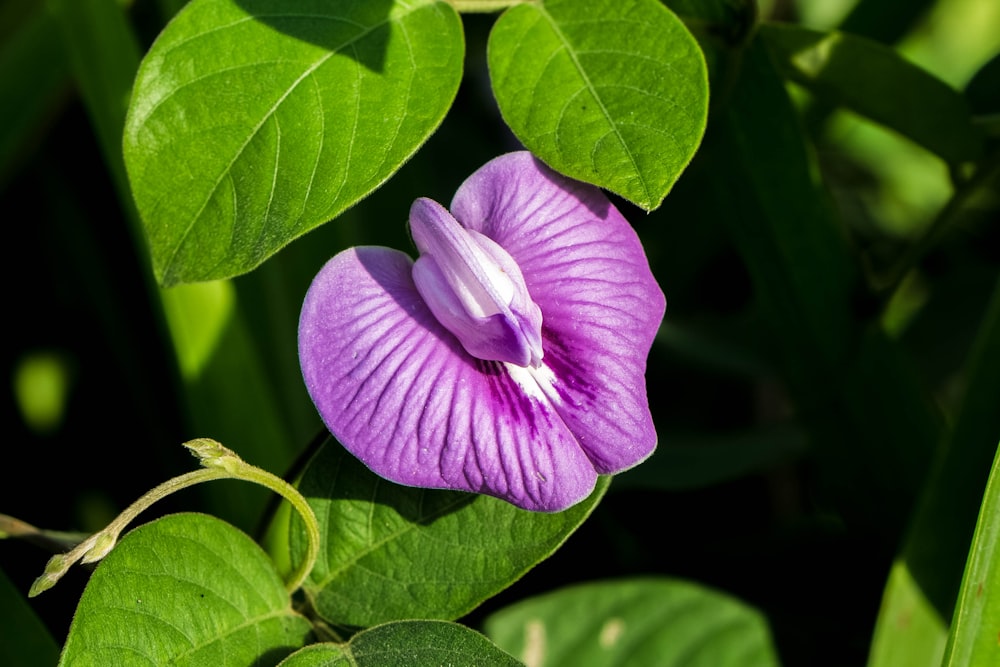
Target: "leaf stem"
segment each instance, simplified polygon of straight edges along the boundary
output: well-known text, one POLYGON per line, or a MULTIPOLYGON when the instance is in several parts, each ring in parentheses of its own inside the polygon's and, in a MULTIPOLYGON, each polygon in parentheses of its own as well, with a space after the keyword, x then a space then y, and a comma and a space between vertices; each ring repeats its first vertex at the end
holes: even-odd
POLYGON ((100 560, 114 547, 121 533, 139 514, 159 500, 175 492, 199 483, 220 479, 237 479, 262 485, 287 499, 303 518, 308 538, 307 554, 286 583, 286 589, 290 592, 299 588, 310 572, 318 556, 320 541, 320 533, 317 518, 305 498, 291 485, 276 475, 245 462, 233 452, 216 441, 208 439, 196 439, 183 444, 200 460, 204 468, 187 473, 161 483, 135 501, 102 530, 88 537, 67 553, 54 555, 48 562, 42 575, 35 580, 27 595, 33 597, 50 588, 77 562, 90 563, 100 560))

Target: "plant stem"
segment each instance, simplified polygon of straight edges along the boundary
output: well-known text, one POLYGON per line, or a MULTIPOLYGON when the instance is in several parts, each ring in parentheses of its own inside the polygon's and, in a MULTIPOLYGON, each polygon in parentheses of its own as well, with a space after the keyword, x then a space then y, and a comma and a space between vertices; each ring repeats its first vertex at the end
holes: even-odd
POLYGON ((200 461, 204 468, 184 474, 161 483, 135 501, 102 530, 88 537, 67 553, 54 556, 47 563, 44 573, 34 581, 28 595, 33 597, 53 586, 75 562, 91 563, 102 559, 116 544, 121 532, 142 512, 159 500, 175 492, 199 483, 220 479, 237 479, 262 485, 287 499, 302 517, 307 533, 308 543, 306 555, 286 583, 287 591, 292 592, 300 587, 313 567, 319 552, 320 533, 317 519, 307 501, 294 487, 278 476, 245 462, 229 449, 211 439, 195 439, 184 444, 200 461))

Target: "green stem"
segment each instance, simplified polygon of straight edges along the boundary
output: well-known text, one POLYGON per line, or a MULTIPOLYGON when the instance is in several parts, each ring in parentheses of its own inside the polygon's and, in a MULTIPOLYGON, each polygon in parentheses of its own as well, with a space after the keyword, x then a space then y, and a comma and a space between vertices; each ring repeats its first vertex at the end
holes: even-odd
POLYGON ((317 519, 306 499, 289 483, 273 474, 245 462, 230 450, 210 439, 197 439, 184 444, 200 461, 204 468, 184 474, 161 483, 135 501, 102 530, 88 537, 67 553, 54 556, 47 563, 44 573, 34 581, 28 595, 33 597, 55 585, 75 562, 91 563, 102 559, 115 545, 121 533, 139 514, 159 500, 175 492, 199 483, 220 479, 237 479, 261 485, 286 498, 301 516, 306 528, 308 540, 307 554, 286 583, 289 592, 299 589, 314 565, 319 553, 320 533, 317 519))
POLYGON ((290 484, 276 475, 262 469, 239 460, 238 465, 239 474, 236 478, 255 483, 266 487, 285 498, 301 516, 305 525, 308 539, 307 551, 303 559, 286 584, 286 588, 291 592, 299 588, 308 576, 318 556, 321 537, 318 523, 315 514, 305 498, 290 484))

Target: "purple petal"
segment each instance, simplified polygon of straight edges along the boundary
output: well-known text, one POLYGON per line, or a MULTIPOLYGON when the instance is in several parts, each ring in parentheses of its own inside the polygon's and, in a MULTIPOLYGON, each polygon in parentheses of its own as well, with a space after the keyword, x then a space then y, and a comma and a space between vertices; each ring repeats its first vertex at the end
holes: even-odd
POLYGON ((646 357, 665 310, 665 299, 650 270, 641 243, 631 226, 598 188, 561 177, 524 151, 500 156, 476 171, 457 191, 450 210, 462 224, 497 241, 519 264, 530 295, 542 310, 544 365, 552 371, 556 409, 601 474, 617 472, 643 461, 657 444, 646 394, 645 377, 646 357))
POLYGON ((410 226, 414 241, 421 253, 412 271, 417 290, 441 324, 455 335, 470 354, 478 359, 506 361, 522 366, 537 365, 542 355, 541 338, 541 311, 530 299, 519 268, 511 257, 490 238, 462 227, 439 203, 421 197, 412 204, 410 215, 410 226))
POLYGON ((512 370, 529 373, 512 365, 475 359, 437 321, 418 294, 411 278, 412 261, 403 253, 385 248, 363 247, 339 253, 322 268, 306 295, 299 324, 299 354, 306 386, 328 428, 343 445, 380 476, 405 485, 465 490, 497 496, 524 508, 539 511, 558 511, 579 502, 591 492, 597 480, 594 467, 563 420, 555 413, 549 400, 528 382, 529 394, 522 387, 525 377, 511 375, 512 370))

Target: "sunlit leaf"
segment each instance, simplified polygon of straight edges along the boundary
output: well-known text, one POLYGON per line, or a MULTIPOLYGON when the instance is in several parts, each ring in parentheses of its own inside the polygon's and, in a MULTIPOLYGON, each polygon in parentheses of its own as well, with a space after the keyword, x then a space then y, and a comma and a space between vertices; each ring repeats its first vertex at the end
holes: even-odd
POLYGON ((459 18, 447 3, 430 0, 370 0, 334 3, 315 0, 291 4, 278 0, 193 0, 166 27, 144 58, 137 79, 125 131, 124 148, 131 185, 149 237, 156 277, 164 285, 233 276, 253 269, 292 240, 342 212, 388 179, 437 127, 451 104, 461 77, 464 46, 459 18))
POLYGON ((616 0, 550 0, 516 5, 501 15, 490 34, 488 56, 492 85, 503 117, 523 144, 553 168, 575 178, 602 186, 649 210, 658 207, 697 149, 705 128, 708 100, 708 85, 705 61, 695 40, 675 15, 656 0, 623 3, 616 0))
POLYGON ((94 667, 166 664, 191 666, 273 664, 305 643, 311 631, 310 623, 292 609, 290 598, 266 554, 244 534, 219 519, 199 514, 174 514, 144 525, 126 535, 96 569, 82 595, 59 664, 76 667, 94 667))

